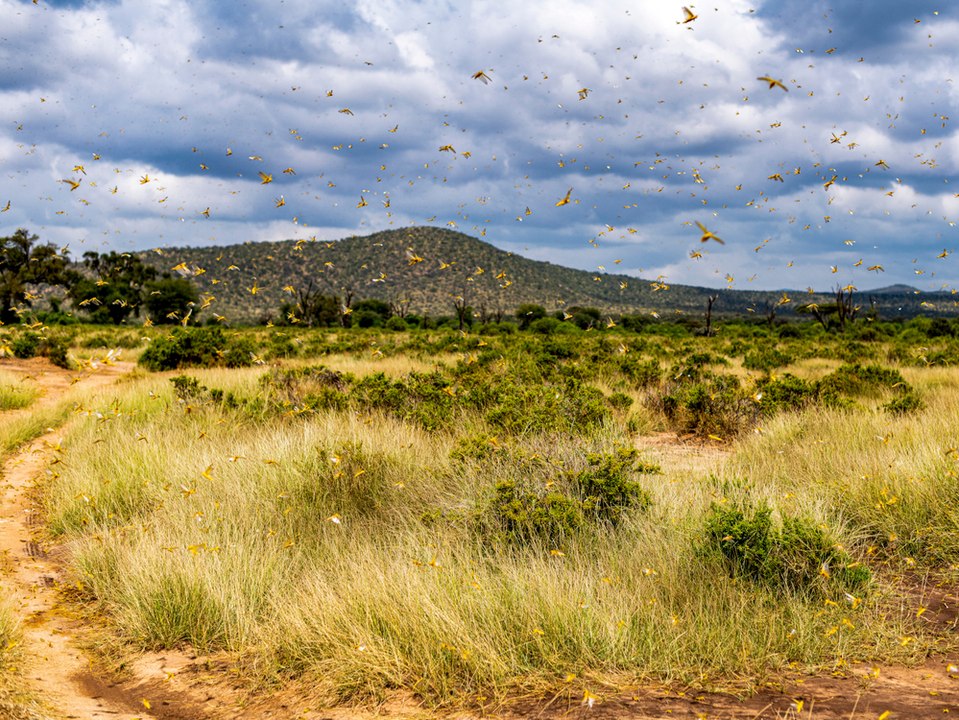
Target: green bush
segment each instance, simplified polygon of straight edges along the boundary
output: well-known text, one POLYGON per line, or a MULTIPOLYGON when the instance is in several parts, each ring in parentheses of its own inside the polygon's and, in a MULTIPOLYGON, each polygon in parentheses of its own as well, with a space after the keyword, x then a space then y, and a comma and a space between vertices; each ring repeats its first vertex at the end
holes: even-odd
POLYGON ((768 372, 781 367, 791 364, 795 360, 792 356, 775 348, 765 348, 767 349, 753 350, 744 354, 743 365, 746 369, 762 371, 768 372))
POLYGON ((152 371, 161 371, 193 366, 205 367, 224 365, 231 367, 250 366, 253 362, 253 354, 256 348, 251 338, 243 337, 228 340, 221 327, 176 327, 169 334, 155 337, 140 357, 139 364, 152 371))
POLYGON ((869 569, 857 563, 832 539, 826 529, 804 518, 784 517, 778 526, 774 523, 771 508, 764 503, 755 508, 745 504, 719 504, 713 503, 705 520, 705 552, 721 557, 733 577, 740 577, 773 590, 811 596, 827 594, 831 586, 847 591, 861 588, 871 580, 869 569))
POLYGON ((194 401, 202 399, 208 392, 206 386, 200 384, 199 380, 192 376, 182 375, 169 378, 174 387, 174 393, 179 400, 186 401, 194 401))
POLYGON ((257 347, 253 339, 249 337, 239 337, 229 343, 226 350, 223 354, 223 362, 229 368, 251 367, 255 361, 257 347))
POLYGON ((724 438, 740 434, 755 421, 758 411, 752 398, 744 392, 737 378, 730 375, 720 375, 689 369, 689 376, 700 379, 689 381, 683 376, 658 398, 659 405, 667 419, 678 432, 720 436, 724 438))
POLYGON ((620 363, 620 370, 629 380, 634 387, 643 388, 650 386, 658 382, 662 376, 662 370, 658 361, 650 359, 651 360, 641 361, 633 357, 626 356, 620 363))
POLYGON ((902 415, 911 413, 920 410, 924 404, 920 396, 912 389, 902 393, 883 406, 884 410, 896 415, 902 415))
POLYGON ((778 378, 767 377, 758 383, 758 397, 763 414, 768 415, 785 410, 799 410, 816 401, 816 385, 788 373, 778 378))
POLYGON ((42 337, 38 333, 30 331, 26 331, 16 334, 10 344, 10 347, 15 357, 25 359, 35 357, 38 353, 42 337))
POLYGON ((488 522, 492 526, 494 538, 513 546, 522 546, 537 541, 554 546, 562 545, 584 525, 582 503, 562 493, 552 492, 541 494, 522 489, 512 480, 505 480, 497 483, 485 514, 488 522))
POLYGON ((836 370, 820 379, 817 384, 817 391, 820 396, 844 395, 849 396, 877 395, 883 389, 909 388, 908 384, 899 371, 875 365, 844 364, 836 370))
POLYGON ((658 466, 637 461, 638 451, 634 448, 622 448, 611 454, 591 454, 587 456, 588 466, 573 477, 572 485, 580 494, 584 514, 600 522, 618 525, 622 520, 626 512, 632 509, 648 509, 652 502, 650 494, 635 480, 636 475, 662 472, 658 466))

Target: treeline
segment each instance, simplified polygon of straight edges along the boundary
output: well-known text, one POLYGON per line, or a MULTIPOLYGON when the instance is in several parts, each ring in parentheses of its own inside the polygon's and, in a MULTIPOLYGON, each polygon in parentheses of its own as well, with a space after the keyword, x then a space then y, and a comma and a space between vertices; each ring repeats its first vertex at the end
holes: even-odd
POLYGON ((0 322, 7 324, 19 321, 30 311, 36 301, 43 298, 50 307, 42 319, 49 324, 66 324, 80 320, 75 313, 64 311, 65 300, 90 323, 119 324, 144 317, 144 323, 186 323, 202 306, 200 294, 191 281, 168 272, 160 273, 132 254, 112 252, 104 254, 87 251, 79 263, 71 263, 66 252, 49 243, 40 243, 37 235, 19 228, 12 236, 0 238, 0 322), (64 291, 63 295, 53 294, 58 287, 64 291), (45 288, 49 291, 42 295, 39 288, 45 288))
MULTIPOLYGON (((713 335, 718 322, 762 325, 788 333, 790 325, 816 325, 820 331, 867 339, 895 336, 903 326, 918 327, 921 336, 931 338, 958 335, 956 321, 945 317, 888 320, 883 318, 874 297, 864 306, 852 286, 838 287, 829 295, 820 295, 820 302, 797 303, 786 296, 734 317, 726 313, 719 322, 712 316, 719 295, 707 295, 701 313, 611 313, 596 307, 575 305, 551 311, 539 303, 522 303, 512 310, 473 307, 463 295, 450 295, 447 314, 433 315, 411 312, 409 300, 394 302, 359 296, 353 288, 345 285, 337 294, 324 293, 312 278, 283 287, 286 300, 258 317, 258 325, 378 328, 398 330, 450 327, 463 331, 480 328, 487 332, 512 332, 520 330, 546 334, 619 328, 639 333, 652 326, 675 326, 678 332, 713 335), (778 313, 787 305, 808 322, 784 321, 778 313)), ((215 295, 199 292, 193 278, 204 271, 184 263, 162 272, 134 254, 85 252, 80 260, 72 263, 66 252, 49 243, 40 243, 38 236, 20 228, 12 236, 0 238, 0 323, 10 324, 29 318, 50 325, 85 321, 96 324, 217 324, 228 319, 214 310, 215 295), (43 310, 34 312, 34 302, 43 300, 43 310)))

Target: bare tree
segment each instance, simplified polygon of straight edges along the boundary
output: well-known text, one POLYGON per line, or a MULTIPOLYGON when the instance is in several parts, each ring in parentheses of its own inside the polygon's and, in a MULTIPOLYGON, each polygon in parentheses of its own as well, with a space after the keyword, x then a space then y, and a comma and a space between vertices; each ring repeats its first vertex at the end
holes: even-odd
POLYGON ((705 331, 705 336, 710 337, 712 334, 711 322, 712 324, 712 310, 714 304, 718 298, 718 295, 707 296, 707 302, 705 318, 706 322, 705 331))
POLYGON ((856 289, 853 285, 848 285, 843 287, 837 286, 835 290, 837 317, 840 330, 844 331, 847 321, 852 324, 861 307, 854 304, 854 293, 856 289))

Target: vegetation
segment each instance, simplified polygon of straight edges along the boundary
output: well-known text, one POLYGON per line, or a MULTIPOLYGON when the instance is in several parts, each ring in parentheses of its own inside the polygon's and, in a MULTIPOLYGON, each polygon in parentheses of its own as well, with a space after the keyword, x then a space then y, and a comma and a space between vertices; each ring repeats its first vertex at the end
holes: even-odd
POLYGON ((30 234, 26 229, 18 229, 13 235, 0 238, 0 323, 11 323, 17 320, 21 311, 30 307, 36 296, 31 290, 31 286, 42 283, 53 285, 64 285, 67 280, 66 272, 67 264, 66 257, 51 243, 39 244, 39 236, 30 234))
POLYGON ((469 704, 518 692, 556 692, 564 688, 651 678, 700 686, 858 662, 912 661, 956 644, 947 627, 923 617, 922 584, 953 578, 959 557, 954 430, 959 411, 959 340, 949 319, 869 320, 848 310, 840 327, 830 317, 785 323, 711 317, 708 334, 701 321, 608 313, 587 302, 555 310, 544 300, 483 311, 481 291, 460 288, 444 318, 415 313, 412 301, 363 296, 342 273, 328 283, 292 285, 282 320, 258 327, 200 326, 199 264, 165 278, 122 256, 89 256, 78 295, 120 308, 89 316, 104 325, 69 324, 61 311, 21 308, 23 323, 0 326, 0 356, 40 356, 85 369, 124 350, 142 369, 100 396, 71 394, 32 407, 33 385, 10 373, 0 375, 0 409, 25 408, 3 424, 0 448, 7 453, 52 426, 68 423, 52 451, 57 468, 39 486, 50 541, 64 544, 73 604, 99 614, 128 649, 184 646, 220 653, 258 682, 304 679, 331 701, 375 700, 401 688, 432 704, 469 704), (724 457, 705 468, 675 460, 690 448, 724 457), (155 323, 130 328, 141 305, 155 323))
POLYGON ((23 379, 11 373, 0 370, 0 411, 26 407, 31 404, 38 394, 36 387, 23 379))
MULTIPOLYGON (((921 354, 905 342, 921 325, 879 326, 887 340, 846 353, 850 339, 807 322, 793 338, 773 327, 717 322, 708 338, 685 325, 658 322, 635 329, 580 326, 545 313, 520 332, 512 322, 458 331, 370 327, 225 329, 218 326, 108 330, 74 326, 63 336, 78 364, 116 341, 138 354, 145 372, 102 398, 86 397, 58 446, 64 460, 41 487, 50 537, 68 544, 74 602, 97 610, 130 648, 190 645, 200 652, 223 651, 252 676, 267 683, 302 677, 333 701, 375 699, 401 687, 434 704, 473 704, 477 697, 567 687, 569 675, 600 683, 631 677, 701 684, 841 663, 912 660, 951 643, 950 635, 916 616, 923 599, 904 587, 901 572, 945 577, 959 561, 953 440, 958 380, 953 368, 928 365, 929 353, 953 354, 953 336, 924 337, 921 354), (727 461, 700 470, 677 464, 642 439, 649 432, 669 432, 729 449, 727 461), (541 333, 533 325, 546 319, 570 330, 541 333)), ((3 426, 8 448, 66 417, 74 401, 3 426)), ((353 303, 354 313, 384 314, 383 305, 353 303)))

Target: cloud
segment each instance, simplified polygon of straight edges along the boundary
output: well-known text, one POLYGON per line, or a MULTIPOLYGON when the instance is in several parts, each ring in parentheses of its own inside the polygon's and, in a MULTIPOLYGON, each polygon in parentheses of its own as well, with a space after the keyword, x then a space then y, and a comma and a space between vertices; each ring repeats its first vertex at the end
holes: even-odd
POLYGON ((524 254, 589 269, 622 258, 622 268, 688 282, 756 287, 832 286, 838 265, 854 274, 857 259, 887 267, 882 283, 907 282, 934 290, 953 262, 935 256, 956 246, 958 200, 952 194, 959 152, 950 116, 956 101, 952 37, 959 26, 955 10, 919 3, 730 2, 695 9, 700 18, 685 25, 680 7, 658 3, 533 2, 505 10, 502 3, 382 0, 357 3, 175 0, 153 3, 0 1, 5 27, 0 32, 0 206, 11 200, 11 211, 0 216, 0 234, 24 225, 48 240, 127 249, 162 244, 225 244, 244 240, 346 234, 424 223, 458 228, 524 254), (725 247, 701 247, 693 221, 698 220, 727 240, 725 247), (63 182, 78 164, 87 170, 76 192, 63 182), (784 80, 788 93, 755 79, 766 74, 784 80), (492 79, 487 85, 471 76, 481 69, 492 79), (570 187, 574 203, 555 206, 570 187), (260 184, 259 171, 273 175, 273 183, 260 184))

